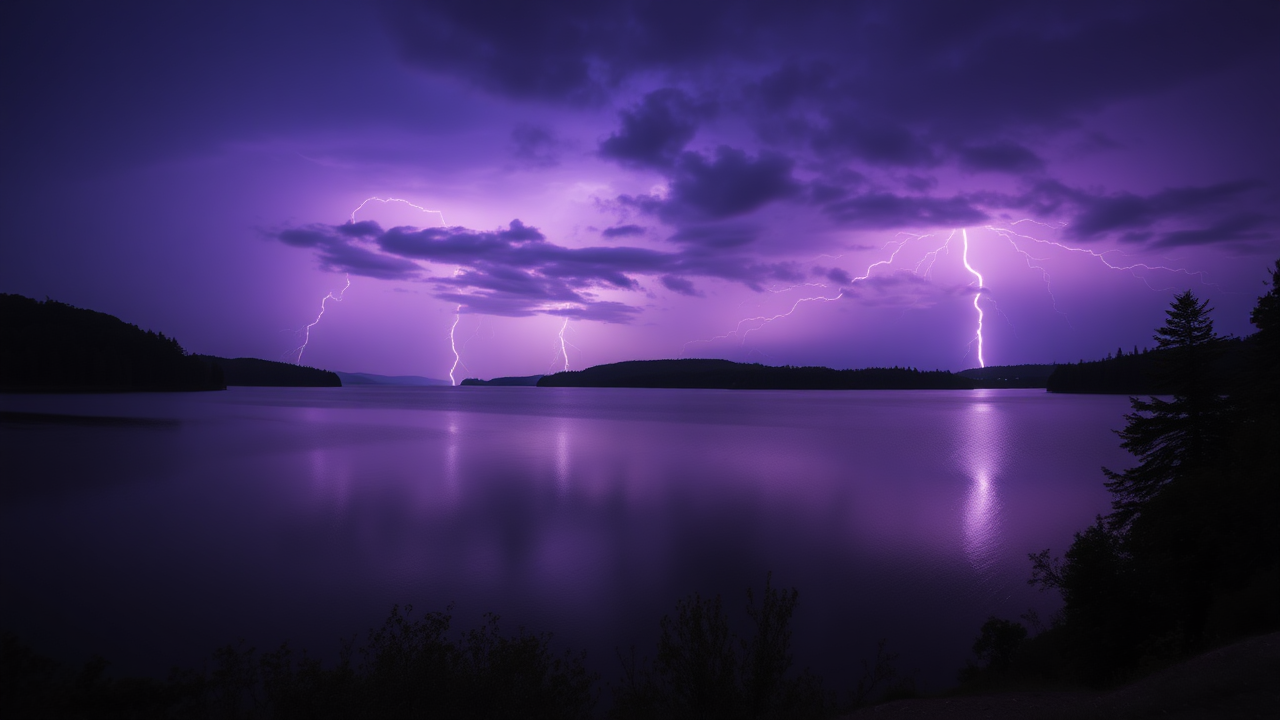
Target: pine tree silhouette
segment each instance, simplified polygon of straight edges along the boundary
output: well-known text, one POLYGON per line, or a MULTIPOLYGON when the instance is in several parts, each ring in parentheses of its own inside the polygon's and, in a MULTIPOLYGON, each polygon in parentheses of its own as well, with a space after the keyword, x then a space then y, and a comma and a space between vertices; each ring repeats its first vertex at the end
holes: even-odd
POLYGON ((1168 484, 1186 479, 1206 465, 1221 434, 1226 404, 1212 383, 1210 364, 1219 338, 1214 332, 1208 301, 1199 302, 1189 290, 1173 299, 1164 325, 1157 329, 1155 337, 1159 348, 1169 351, 1163 370, 1164 384, 1172 390, 1173 400, 1131 398, 1133 413, 1126 416, 1128 425, 1117 433, 1123 438, 1122 447, 1142 460, 1139 465, 1119 473, 1103 468, 1108 480, 1106 486, 1114 495, 1111 520, 1114 527, 1127 527, 1168 484))

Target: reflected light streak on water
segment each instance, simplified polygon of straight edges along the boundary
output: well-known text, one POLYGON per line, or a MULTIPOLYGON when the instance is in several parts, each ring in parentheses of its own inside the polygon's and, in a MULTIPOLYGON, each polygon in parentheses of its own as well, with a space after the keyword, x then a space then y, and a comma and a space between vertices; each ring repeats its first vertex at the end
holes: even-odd
POLYGON ((565 422, 561 420, 556 436, 556 483, 559 494, 563 496, 568 495, 570 484, 570 431, 565 422))
POLYGON ((1004 446, 1005 433, 999 407, 989 402, 975 402, 965 412, 962 454, 969 483, 963 514, 963 542, 965 554, 971 566, 983 576, 989 591, 998 591, 999 587, 992 587, 996 572, 996 564, 1003 551, 999 490, 1001 459, 1008 449, 1004 446))

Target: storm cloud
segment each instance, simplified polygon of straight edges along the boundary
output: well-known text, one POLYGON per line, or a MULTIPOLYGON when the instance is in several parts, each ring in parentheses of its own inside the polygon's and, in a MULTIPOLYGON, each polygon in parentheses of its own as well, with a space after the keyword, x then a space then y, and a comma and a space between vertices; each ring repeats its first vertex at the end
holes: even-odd
POLYGON ((688 278, 701 277, 730 281, 760 292, 768 281, 794 281, 803 275, 800 265, 790 262, 761 263, 746 256, 717 251, 743 244, 744 239, 726 243, 716 238, 750 238, 750 229, 732 227, 706 228, 704 234, 682 241, 690 247, 674 252, 623 246, 569 248, 550 242, 540 230, 515 219, 504 228, 482 231, 459 227, 425 228, 401 226, 384 229, 372 221, 334 225, 315 225, 278 231, 271 236, 284 244, 314 250, 323 269, 382 279, 419 281, 432 287, 435 298, 459 305, 463 311, 514 317, 548 314, 612 322, 628 322, 640 308, 599 298, 599 291, 641 291, 640 277, 657 277, 664 287, 682 295, 702 297, 688 278), (453 269, 441 275, 428 272, 429 265, 453 269))

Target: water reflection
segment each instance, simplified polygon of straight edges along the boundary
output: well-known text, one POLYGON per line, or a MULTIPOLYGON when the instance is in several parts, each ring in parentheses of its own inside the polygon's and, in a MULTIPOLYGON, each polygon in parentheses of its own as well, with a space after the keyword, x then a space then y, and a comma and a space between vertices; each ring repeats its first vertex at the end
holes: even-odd
POLYGON ((444 462, 445 480, 447 495, 451 503, 455 503, 459 500, 461 483, 460 474, 460 446, 462 438, 460 427, 460 413, 454 412, 446 412, 447 433, 444 462))
POLYGON ((963 445, 961 451, 964 469, 969 481, 964 510, 963 531, 963 548, 970 565, 988 580, 993 576, 1002 545, 1002 536, 1000 518, 999 473, 1006 448, 1004 447, 1005 431, 998 406, 990 402, 980 401, 971 405, 964 417, 963 445))
POLYGON ((317 494, 340 511, 345 508, 350 498, 351 469, 349 463, 340 451, 323 448, 314 448, 307 453, 310 466, 310 476, 312 487, 317 494))
POLYGON ((558 493, 562 498, 569 493, 570 479, 570 432, 566 422, 562 420, 559 425, 556 437, 556 452, 555 456, 556 472, 556 485, 558 493))
MULTIPOLYGON (((84 429, 40 426, 0 432, 0 486, 46 487, 46 475, 80 468, 49 463, 72 444, 92 454, 98 482, 36 502, 12 499, 0 509, 0 619, 35 642, 54 641, 103 653, 127 671, 130 661, 194 663, 215 646, 241 636, 261 647, 283 641, 320 651, 378 621, 393 602, 440 610, 456 601, 461 627, 491 609, 513 625, 552 631, 566 648, 587 649, 606 681, 616 674, 615 647, 652 647, 659 618, 687 593, 724 594, 726 607, 773 569, 776 582, 801 589, 795 656, 828 678, 855 677, 864 654, 883 636, 934 686, 952 681, 983 618, 1043 607, 1047 597, 1025 587, 1025 553, 1069 542, 1070 533, 1108 505, 1095 468, 1124 461, 1107 424, 1124 416, 1124 397, 1049 397, 1032 391, 859 393, 481 389, 353 389, 238 389, 222 394, 75 399, 84 414, 182 418, 181 431, 108 428, 94 445, 84 429), (195 638, 168 629, 192 627, 191 612, 210 619, 195 638), (146 459, 163 453, 164 472, 148 470, 146 459), (119 482, 142 472, 155 479, 146 485, 119 482)), ((58 398, 10 397, 6 409, 46 412, 58 398)))

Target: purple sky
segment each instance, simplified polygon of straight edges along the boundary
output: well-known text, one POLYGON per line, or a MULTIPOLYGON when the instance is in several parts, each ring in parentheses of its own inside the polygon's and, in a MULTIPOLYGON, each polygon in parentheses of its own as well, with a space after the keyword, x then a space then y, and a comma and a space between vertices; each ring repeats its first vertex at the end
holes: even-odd
POLYGON ((562 331, 571 368, 629 359, 699 357, 840 367, 900 365, 957 370, 978 365, 977 322, 982 309, 985 364, 1072 361, 1148 344, 1173 293, 1187 289, 1212 300, 1220 333, 1249 334, 1248 314, 1280 249, 1280 4, 1273 2, 978 2, 670 3, 581 1, 550 4, 525 2, 27 4, 3 17, 3 241, 0 245, 0 290, 93 308, 175 336, 191 352, 292 360, 325 295, 347 289, 312 329, 302 362, 336 370, 447 377, 460 349, 457 377, 535 374, 563 368, 562 331))

